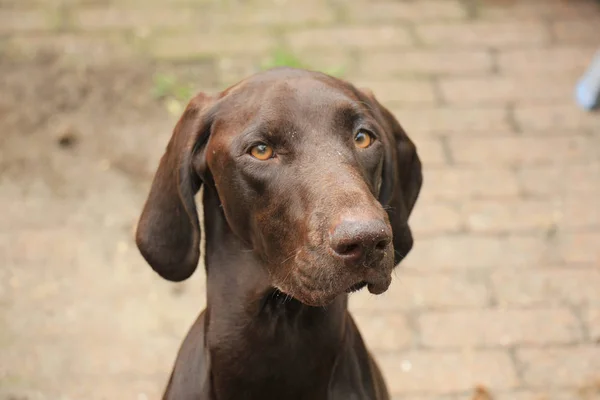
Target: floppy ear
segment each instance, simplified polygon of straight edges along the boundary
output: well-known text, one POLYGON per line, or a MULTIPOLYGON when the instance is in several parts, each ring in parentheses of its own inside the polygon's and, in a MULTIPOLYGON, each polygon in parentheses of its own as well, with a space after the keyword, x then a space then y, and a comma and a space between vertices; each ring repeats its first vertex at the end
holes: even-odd
POLYGON ((137 226, 136 243, 142 255, 152 268, 162 277, 171 281, 181 281, 190 277, 196 269, 199 259, 200 228, 194 198, 201 185, 201 180, 192 167, 192 155, 199 142, 207 140, 209 128, 205 117, 207 106, 211 102, 209 97, 200 93, 190 101, 175 127, 173 134, 158 167, 147 199, 137 226))
POLYGON ((386 208, 393 231, 393 238, 395 253, 395 263, 400 262, 410 251, 413 243, 412 234, 408 223, 408 219, 419 195, 423 180, 422 173, 422 165, 415 146, 397 120, 390 111, 378 102, 370 90, 362 88, 363 92, 374 106, 374 110, 380 123, 385 130, 386 150, 379 199, 382 205, 386 208))

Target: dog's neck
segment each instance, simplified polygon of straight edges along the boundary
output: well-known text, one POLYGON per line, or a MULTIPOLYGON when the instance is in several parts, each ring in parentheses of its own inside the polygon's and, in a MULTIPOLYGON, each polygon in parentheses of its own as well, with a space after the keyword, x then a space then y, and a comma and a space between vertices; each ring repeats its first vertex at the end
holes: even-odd
POLYGON ((261 391, 259 398, 269 398, 269 392, 278 398, 322 398, 328 389, 329 379, 333 372, 336 359, 345 343, 347 319, 347 295, 342 295, 326 307, 309 307, 271 288, 268 275, 255 257, 229 229, 219 205, 214 189, 204 188, 204 198, 206 243, 207 303, 205 332, 206 346, 210 354, 213 390, 219 392, 219 398, 230 398, 236 396, 231 390, 245 387, 249 394, 255 389, 261 391))

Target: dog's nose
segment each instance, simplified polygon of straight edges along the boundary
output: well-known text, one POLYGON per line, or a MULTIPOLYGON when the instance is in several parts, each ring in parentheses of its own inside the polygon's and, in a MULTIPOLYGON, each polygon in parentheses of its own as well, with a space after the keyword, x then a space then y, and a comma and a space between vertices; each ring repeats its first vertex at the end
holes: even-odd
POLYGON ((369 266, 383 258, 385 250, 393 238, 390 228, 383 220, 374 219, 372 220, 342 220, 334 229, 330 237, 330 245, 335 255, 347 262, 369 266))

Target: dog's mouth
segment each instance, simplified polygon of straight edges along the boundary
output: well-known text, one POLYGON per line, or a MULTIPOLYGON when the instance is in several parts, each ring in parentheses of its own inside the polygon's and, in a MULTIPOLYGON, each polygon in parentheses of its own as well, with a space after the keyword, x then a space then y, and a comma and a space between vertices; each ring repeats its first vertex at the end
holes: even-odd
POLYGON ((345 267, 343 271, 335 270, 336 265, 329 268, 333 271, 326 270, 322 271, 307 263, 300 263, 290 267, 294 269, 286 275, 284 279, 278 279, 272 282, 273 288, 278 290, 275 295, 279 294, 282 299, 287 300, 292 298, 308 306, 320 307, 325 306, 334 301, 338 296, 355 293, 367 288, 370 293, 377 295, 386 291, 391 283, 391 269, 388 265, 383 263, 376 268, 364 268, 357 271, 350 271, 345 267))
POLYGON ((360 282, 355 284, 346 289, 346 293, 351 293, 359 291, 368 285, 368 282, 364 281, 362 281, 360 282))
POLYGON ((351 293, 359 291, 364 288, 367 287, 370 293, 377 295, 385 292, 388 288, 391 282, 391 276, 383 279, 378 279, 371 281, 362 281, 349 287, 346 291, 346 293, 351 293))
MULTIPOLYGON (((329 303, 341 293, 329 292, 320 291, 309 293, 294 293, 294 296, 289 292, 283 290, 282 288, 274 287, 271 296, 272 299, 283 303, 293 300, 299 301, 304 304, 311 306, 322 306, 329 303)), ((391 280, 383 279, 385 280, 369 281, 363 280, 348 287, 344 292, 348 294, 360 291, 366 287, 373 294, 380 294, 386 291, 389 286, 391 280)))

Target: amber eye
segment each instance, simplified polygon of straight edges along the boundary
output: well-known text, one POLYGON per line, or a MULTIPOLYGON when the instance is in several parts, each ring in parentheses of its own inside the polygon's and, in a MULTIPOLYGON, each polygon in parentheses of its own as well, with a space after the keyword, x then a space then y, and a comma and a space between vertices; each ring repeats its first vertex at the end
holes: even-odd
POLYGON ((354 138, 355 145, 359 148, 363 149, 368 147, 372 144, 373 140, 373 138, 369 132, 363 130, 359 130, 361 131, 358 131, 354 138))
POLYGON ((259 160, 264 161, 269 159, 272 158, 274 153, 272 147, 269 146, 265 144, 259 144, 251 148, 250 152, 253 157, 259 160))

